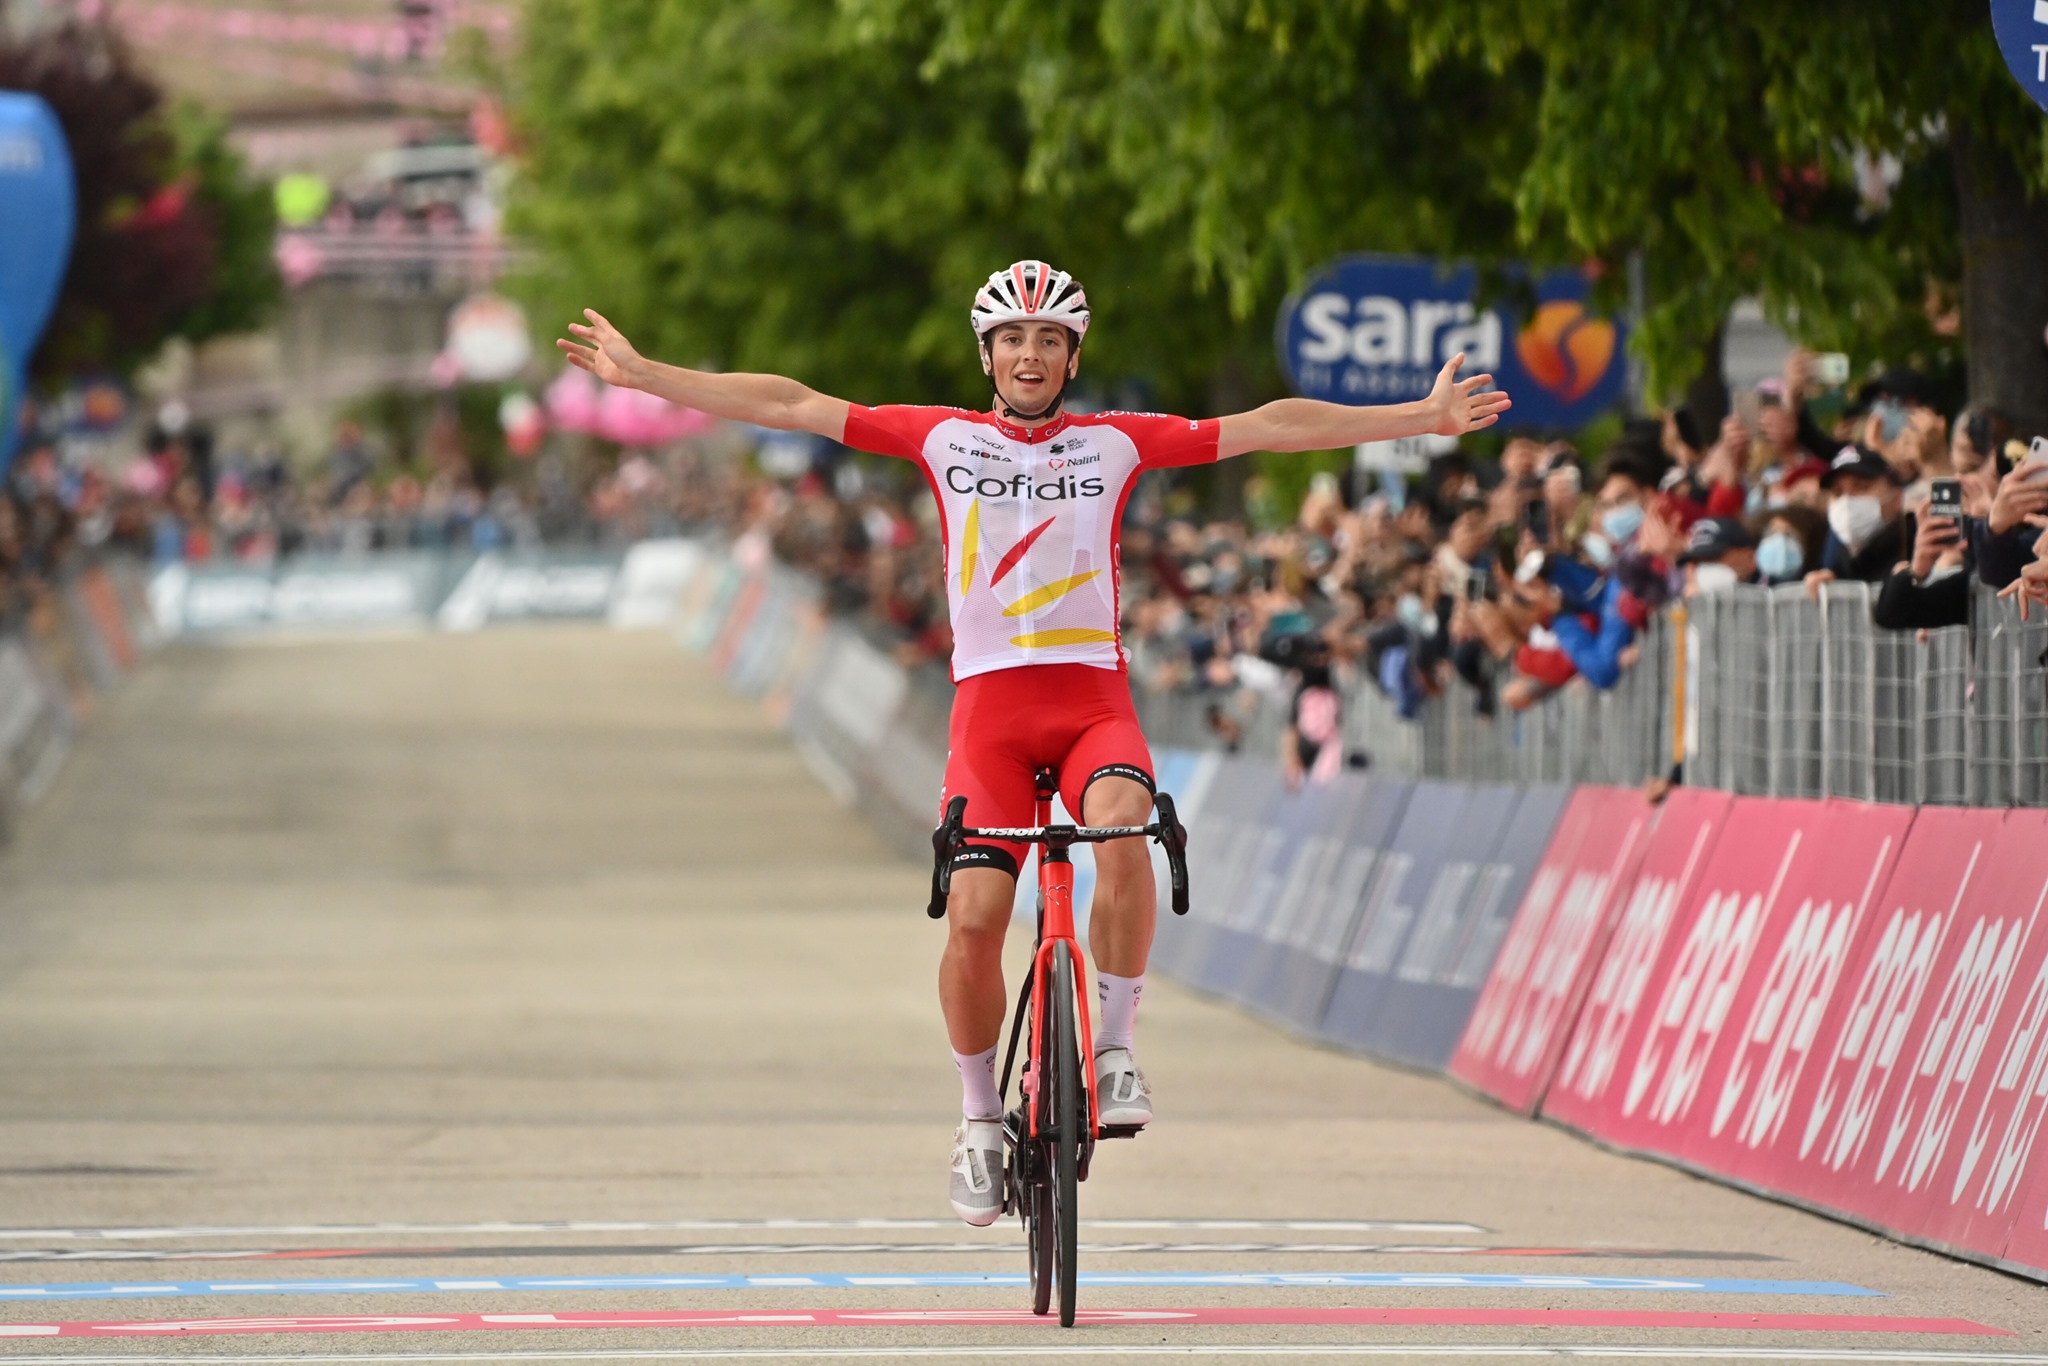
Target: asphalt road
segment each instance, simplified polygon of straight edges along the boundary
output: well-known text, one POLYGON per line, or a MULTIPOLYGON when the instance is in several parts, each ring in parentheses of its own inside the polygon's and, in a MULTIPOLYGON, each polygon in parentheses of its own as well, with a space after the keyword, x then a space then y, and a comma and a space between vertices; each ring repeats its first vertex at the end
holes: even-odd
POLYGON ((175 649, 152 662, 94 721, 57 785, 0 861, 0 1361, 952 1358, 1625 1356, 1637 1360, 2048 1360, 2048 1295, 2038 1286, 1912 1250, 1507 1116, 1443 1083, 1311 1047, 1163 982, 1149 988, 1139 1032, 1161 1119, 1138 1141, 1105 1146, 1083 1195, 1087 1325, 1068 1333, 1021 1316, 1023 1255, 1015 1223, 974 1231, 952 1221, 942 1186, 958 1092, 933 998, 941 930, 921 914, 925 870, 900 862, 816 784, 778 733, 664 636, 562 628, 175 649))

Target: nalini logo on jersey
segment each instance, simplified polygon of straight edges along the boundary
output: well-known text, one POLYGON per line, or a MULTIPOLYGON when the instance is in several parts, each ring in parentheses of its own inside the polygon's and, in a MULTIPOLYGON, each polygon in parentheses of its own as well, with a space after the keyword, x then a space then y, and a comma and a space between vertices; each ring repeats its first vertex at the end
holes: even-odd
POLYGON ((992 475, 980 475, 962 466, 951 465, 946 468, 945 477, 948 488, 957 493, 992 499, 1018 499, 1030 497, 1046 501, 1054 501, 1103 496, 1107 489, 1100 477, 1083 478, 1064 474, 1049 482, 1035 481, 1027 474, 1021 473, 1005 478, 992 475))
POLYGON ((1617 338, 1614 324, 1589 316, 1581 302, 1562 300, 1543 304, 1515 340, 1516 354, 1534 382, 1569 404, 1591 392, 1607 374, 1615 358, 1617 338))

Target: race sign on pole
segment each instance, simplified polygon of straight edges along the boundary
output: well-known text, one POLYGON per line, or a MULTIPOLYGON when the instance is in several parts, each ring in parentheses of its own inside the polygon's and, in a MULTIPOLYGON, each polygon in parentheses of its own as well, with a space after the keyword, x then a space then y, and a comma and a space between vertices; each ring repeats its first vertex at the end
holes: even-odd
POLYGON ((17 414, 30 360, 54 306, 69 263, 75 216, 75 187, 67 143, 55 115, 41 98, 27 93, 0 91, 0 473, 11 461, 17 430, 17 414))
POLYGON ((1991 0, 1991 14, 1995 36, 2009 69, 2034 101, 2048 111, 2048 0, 1991 0))
POLYGON ((1479 306, 1476 268, 1415 257, 1356 255, 1341 258, 1317 271, 1283 307, 1276 332, 1282 366, 1296 392, 1306 397, 1360 405, 1406 402, 1426 398, 1442 365, 1461 351, 1466 355, 1464 374, 1490 373, 1515 402, 1502 419, 1502 427, 1571 427, 1583 424, 1620 401, 1626 377, 1621 323, 1588 312, 1588 279, 1576 271, 1558 271, 1527 279, 1535 306, 1523 316, 1507 300, 1479 306))

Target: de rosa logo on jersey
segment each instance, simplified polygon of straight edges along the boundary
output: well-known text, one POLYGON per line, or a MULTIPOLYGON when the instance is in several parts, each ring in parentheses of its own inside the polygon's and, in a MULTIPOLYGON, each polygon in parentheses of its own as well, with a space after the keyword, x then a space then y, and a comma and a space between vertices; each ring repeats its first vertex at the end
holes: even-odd
POLYGON ((1107 490, 1104 481, 1096 476, 1080 477, 1062 473, 1050 479, 1035 479, 1025 472, 1006 477, 985 475, 958 465, 948 465, 944 473, 948 488, 957 493, 995 500, 1031 498, 1050 501, 1103 496, 1107 490))

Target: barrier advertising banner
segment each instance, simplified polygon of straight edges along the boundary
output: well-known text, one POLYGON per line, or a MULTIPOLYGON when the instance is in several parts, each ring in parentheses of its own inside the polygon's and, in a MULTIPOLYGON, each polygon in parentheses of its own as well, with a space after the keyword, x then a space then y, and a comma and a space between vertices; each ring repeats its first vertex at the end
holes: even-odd
POLYGON ((1511 918, 1556 828, 1569 789, 1555 784, 1525 788, 1477 788, 1465 815, 1469 823, 1489 818, 1488 807, 1500 793, 1513 814, 1501 823, 1498 844, 1486 858, 1467 855, 1449 861, 1401 952, 1371 1032, 1375 1053, 1411 1065, 1442 1070, 1455 1050, 1480 989, 1504 942, 1511 918))
POLYGON ((1716 1171, 1732 1170, 1743 1136, 1765 1133, 1783 1122, 1793 1080, 1811 1042, 1809 1011, 1823 1009, 1859 926, 1882 888, 1912 819, 1910 808, 1738 798, 1696 889, 1674 923, 1624 1042, 1619 1065, 1595 1102, 1575 1118, 1552 1112, 1616 1144, 1655 1151, 1716 1171))
POLYGON ((1631 789, 1584 786, 1571 794, 1541 861, 1520 900, 1504 944, 1477 999, 1448 1070, 1465 1083, 1522 1113, 1532 1113, 1564 1048, 1568 1032, 1608 936, 1610 910, 1622 899, 1648 836, 1655 810, 1631 789))
POLYGON ((1371 1026, 1407 934, 1460 840, 1482 826, 1466 827, 1464 814, 1475 793, 1463 785, 1426 781, 1415 784, 1399 826, 1384 854, 1379 859, 1317 1033, 1322 1037, 1349 1047, 1371 1049, 1371 1026))
POLYGON ((1198 976, 1210 961, 1210 950, 1224 926, 1237 916, 1243 898, 1249 890, 1254 859, 1269 839, 1268 813, 1283 785, 1276 763, 1239 756, 1221 758, 1199 815, 1190 827, 1189 853, 1191 910, 1172 938, 1155 946, 1154 959, 1165 972, 1193 985, 1203 985, 1198 976))
POLYGON ((1997 812, 1922 811, 1899 867, 1844 971, 1814 1046, 1811 1078, 1800 1088, 1782 1132, 1745 1169, 1761 1184, 1928 1244, 2042 1268, 2048 1259, 2032 1227, 2041 1219, 2035 1147, 2048 1095, 2043 1022, 2048 1009, 2048 855, 2048 812, 1997 812))
POLYGON ((1637 1018, 1650 999, 1657 968, 1681 909, 1687 905, 1733 807, 1729 794, 1699 789, 1672 791, 1659 808, 1632 877, 1616 882, 1607 895, 1613 898, 1604 916, 1608 926, 1593 947, 1589 964, 1597 963, 1580 1005, 1568 1019, 1569 1034, 1556 1061, 1554 1078, 1542 1099, 1542 1114, 1585 1129, 1584 1116, 1597 1111, 1612 1085, 1637 1018))
POLYGON ((1330 798, 1324 831, 1303 842, 1304 892, 1276 927, 1276 937, 1263 947, 1245 985, 1247 1004, 1299 1032, 1313 1033, 1320 1027, 1332 987, 1362 910, 1374 870, 1399 824, 1414 786, 1410 783, 1349 773, 1338 776, 1325 790, 1330 798))
POLYGON ((1246 980, 1266 943, 1269 927, 1287 913, 1283 897, 1293 872, 1324 808, 1318 790, 1311 788, 1289 792, 1283 783, 1277 787, 1267 806, 1259 840, 1252 848, 1249 864, 1231 906, 1211 938, 1203 961, 1195 971, 1193 984, 1218 994, 1244 1001, 1246 980))

